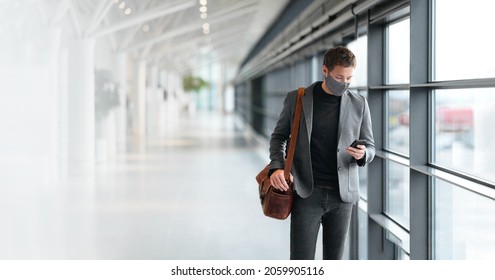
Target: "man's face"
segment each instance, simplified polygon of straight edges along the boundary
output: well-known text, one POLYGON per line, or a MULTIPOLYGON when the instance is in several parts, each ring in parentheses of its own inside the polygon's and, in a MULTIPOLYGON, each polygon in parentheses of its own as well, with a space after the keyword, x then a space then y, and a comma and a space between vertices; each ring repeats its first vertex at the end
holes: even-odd
POLYGON ((326 66, 323 66, 323 67, 322 71, 326 78, 329 74, 330 75, 337 81, 343 83, 350 83, 353 77, 355 70, 355 68, 351 66, 349 67, 345 67, 340 65, 336 65, 333 70, 330 72, 326 66))

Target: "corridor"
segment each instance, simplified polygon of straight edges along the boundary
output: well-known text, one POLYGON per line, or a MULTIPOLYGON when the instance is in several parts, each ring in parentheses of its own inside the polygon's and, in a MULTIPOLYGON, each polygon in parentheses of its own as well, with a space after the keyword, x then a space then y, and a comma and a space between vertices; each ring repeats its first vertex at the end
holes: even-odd
POLYGON ((210 111, 198 111, 195 115, 183 115, 174 126, 168 129, 166 135, 155 139, 148 139, 147 144, 139 148, 131 147, 127 153, 97 164, 94 171, 70 170, 70 175, 50 184, 41 184, 26 177, 11 181, 11 186, 0 186, 0 220, 2 227, 0 234, 0 259, 160 259, 164 260, 219 259, 232 260, 249 259, 287 259, 289 250, 289 222, 273 220, 262 216, 254 177, 268 160, 268 151, 248 141, 242 129, 236 129, 234 117, 210 111))

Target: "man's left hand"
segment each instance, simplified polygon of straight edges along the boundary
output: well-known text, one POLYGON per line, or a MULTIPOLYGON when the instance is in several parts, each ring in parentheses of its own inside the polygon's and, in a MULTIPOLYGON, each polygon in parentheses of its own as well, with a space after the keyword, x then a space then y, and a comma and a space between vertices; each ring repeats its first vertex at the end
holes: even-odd
POLYGON ((356 148, 350 147, 347 148, 346 151, 349 154, 357 160, 359 160, 363 158, 365 154, 366 150, 366 147, 363 145, 358 145, 356 148))

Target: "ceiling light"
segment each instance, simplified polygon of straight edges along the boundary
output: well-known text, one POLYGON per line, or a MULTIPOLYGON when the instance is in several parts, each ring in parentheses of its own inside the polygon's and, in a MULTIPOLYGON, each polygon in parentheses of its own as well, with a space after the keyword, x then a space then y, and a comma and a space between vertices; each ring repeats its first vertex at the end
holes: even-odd
POLYGON ((199 10, 200 10, 201 13, 206 13, 207 11, 207 7, 205 6, 201 6, 199 10))
POLYGON ((118 0, 113 0, 114 3, 118 3, 120 1, 118 0))
POLYGON ((200 0, 200 2, 199 0, 200 4, 204 6, 207 5, 207 0, 200 0))
POLYGON ((125 7, 125 2, 122 2, 119 4, 119 8, 122 9, 125 7))
POLYGON ((143 32, 148 32, 150 30, 150 26, 146 24, 146 25, 143 26, 142 29, 143 32))
POLYGON ((204 23, 202 26, 203 30, 203 34, 207 35, 208 34, 210 33, 210 27, 209 23, 204 23))
POLYGON ((207 13, 201 13, 200 17, 202 18, 200 19, 206 19, 207 17, 207 13))
POLYGON ((130 15, 132 11, 131 8, 127 8, 125 11, 125 15, 130 15))

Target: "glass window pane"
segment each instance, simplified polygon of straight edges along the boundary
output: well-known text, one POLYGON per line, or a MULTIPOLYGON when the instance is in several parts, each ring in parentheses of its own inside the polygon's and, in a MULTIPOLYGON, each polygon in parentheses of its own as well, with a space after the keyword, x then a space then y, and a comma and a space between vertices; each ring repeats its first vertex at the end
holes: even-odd
POLYGON ((477 88, 471 89, 439 90, 435 91, 435 129, 433 135, 434 149, 432 163, 473 175, 495 183, 495 162, 493 153, 490 148, 495 138, 494 122, 495 118, 495 88, 477 88))
POLYGON ((386 212, 390 217, 403 226, 408 229, 409 225, 409 168, 391 161, 386 161, 387 172, 386 195, 386 212))
POLYGON ((387 43, 387 59, 386 84, 408 84, 409 82, 410 65, 409 61, 410 53, 410 36, 409 32, 410 26, 410 19, 406 19, 390 25, 387 29, 388 38, 387 43))
POLYGON ((433 237, 434 259, 458 260, 479 259, 493 259, 495 252, 495 221, 494 217, 495 209, 495 204, 493 200, 456 186, 442 180, 438 179, 434 181, 434 198, 433 237))
POLYGON ((387 135, 386 148, 391 151, 406 155, 409 155, 409 91, 387 91, 387 135))
POLYGON ((434 29, 434 81, 495 77, 495 51, 495 41, 492 36, 488 35, 486 27, 495 26, 495 18, 492 13, 495 8, 495 1, 491 0, 471 0, 467 2, 463 0, 435 0, 434 29), (473 67, 466 68, 461 66, 464 61, 480 61, 473 67), (463 38, 476 38, 476 45, 468 43, 463 38))
MULTIPOLYGON (((359 179, 360 195, 363 200, 367 201, 368 197, 367 192, 367 181, 368 169, 368 165, 364 166, 366 167, 359 168, 359 179)), ((359 91, 358 93, 364 97, 367 98, 368 94, 368 92, 366 91, 359 91)))
POLYGON ((347 47, 355 54, 356 58, 356 70, 350 86, 351 87, 367 86, 367 36, 362 36, 356 40, 349 43, 347 47))
POLYGON ((358 221, 359 225, 358 236, 358 259, 361 260, 367 260, 368 258, 368 249, 367 251, 368 245, 368 217, 367 213, 362 210, 358 207, 358 221))
POLYGON ((368 169, 366 165, 365 167, 359 168, 359 182, 360 192, 360 196, 363 200, 367 201, 368 196, 367 193, 367 181, 368 169))

